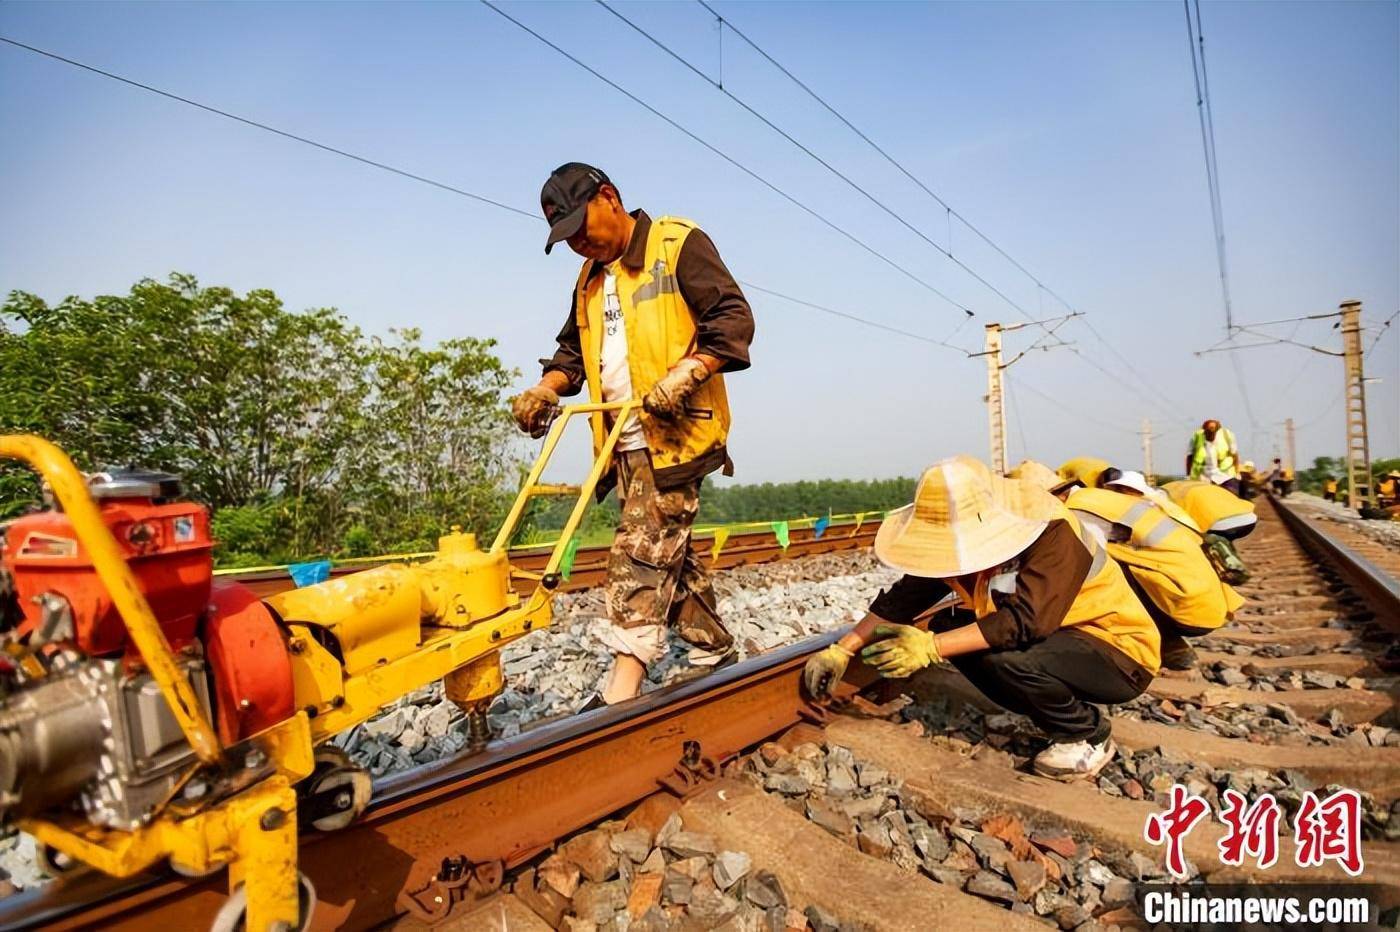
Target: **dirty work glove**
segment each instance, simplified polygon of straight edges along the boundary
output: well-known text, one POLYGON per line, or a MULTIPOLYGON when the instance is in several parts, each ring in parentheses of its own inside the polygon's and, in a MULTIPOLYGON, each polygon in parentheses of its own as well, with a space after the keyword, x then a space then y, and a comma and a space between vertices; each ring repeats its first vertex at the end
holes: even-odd
POLYGON ((862 650, 861 655, 863 660, 874 668, 883 678, 904 678, 942 659, 935 642, 935 633, 923 631, 910 625, 894 624, 880 624, 875 629, 874 634, 885 639, 876 641, 862 650))
POLYGON ((543 385, 536 385, 527 390, 513 400, 512 412, 520 429, 534 438, 542 437, 547 432, 560 400, 556 392, 543 385))
POLYGON ((1250 579, 1250 573, 1229 540, 1218 535, 1208 533, 1203 536, 1205 553, 1220 579, 1231 586, 1243 585, 1250 579))
POLYGON ((685 400, 710 376, 708 367, 696 357, 685 357, 672 367, 666 375, 660 379, 644 397, 642 403, 643 409, 651 416, 666 419, 674 419, 682 414, 685 400))
POLYGON ((850 661, 854 657, 853 653, 837 643, 833 643, 807 660, 803 675, 803 682, 809 696, 817 700, 828 700, 836 684, 842 679, 850 661))

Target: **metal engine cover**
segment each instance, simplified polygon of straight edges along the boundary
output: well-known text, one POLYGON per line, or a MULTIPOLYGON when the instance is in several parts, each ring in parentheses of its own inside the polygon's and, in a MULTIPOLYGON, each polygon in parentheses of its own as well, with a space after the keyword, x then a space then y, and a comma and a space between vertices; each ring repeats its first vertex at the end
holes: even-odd
MULTIPOLYGON (((92 823, 114 829, 130 830, 150 821, 164 803, 171 798, 182 774, 197 760, 155 680, 146 672, 125 676, 120 661, 92 661, 98 671, 98 690, 105 716, 106 735, 100 755, 97 776, 81 796, 84 809, 92 823)), ((202 657, 182 657, 179 662, 207 716, 210 710, 207 668, 202 657)))

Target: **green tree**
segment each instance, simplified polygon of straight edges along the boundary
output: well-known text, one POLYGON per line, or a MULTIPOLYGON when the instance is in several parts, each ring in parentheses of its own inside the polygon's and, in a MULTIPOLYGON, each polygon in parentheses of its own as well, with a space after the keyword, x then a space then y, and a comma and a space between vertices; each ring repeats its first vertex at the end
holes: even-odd
MULTIPOLYGON (((257 289, 241 295, 222 287, 203 288, 192 276, 173 274, 166 283, 143 279, 126 296, 68 297, 52 307, 33 294, 13 291, 0 309, 0 431, 36 433, 60 444, 82 468, 136 465, 178 472, 192 495, 212 506, 222 562, 278 562, 320 554, 382 552, 408 542, 425 548, 452 523, 489 531, 512 493, 518 469, 503 395, 513 376, 491 352, 492 341, 461 339, 425 348, 417 331, 401 331, 387 340, 367 338, 332 308, 290 313, 272 291, 257 289)), ((37 485, 27 470, 0 467, 0 519, 37 503, 37 485)))

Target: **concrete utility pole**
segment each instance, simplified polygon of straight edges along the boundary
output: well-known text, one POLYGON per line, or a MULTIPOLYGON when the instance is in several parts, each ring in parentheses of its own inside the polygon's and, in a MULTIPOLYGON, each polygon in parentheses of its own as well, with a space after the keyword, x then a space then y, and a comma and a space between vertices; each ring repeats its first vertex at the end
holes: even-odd
POLYGON ((1000 324, 990 323, 985 326, 984 354, 986 358, 988 383, 987 397, 992 471, 999 477, 1007 472, 1006 428, 1002 369, 1002 329, 1000 324))
POLYGON ((1297 472, 1296 459, 1296 449, 1294 423, 1292 418, 1285 419, 1286 445, 1286 454, 1287 458, 1285 461, 1286 468, 1296 477, 1297 472))
POLYGON ((1150 420, 1144 417, 1141 433, 1144 467, 1144 477, 1149 485, 1155 485, 1154 479, 1151 444, 1152 436, 1150 420))
POLYGON ((1340 305, 1341 326, 1345 367, 1346 464, 1348 484, 1348 506, 1354 509, 1374 504, 1367 428, 1360 315, 1362 305, 1359 300, 1347 300, 1340 305))

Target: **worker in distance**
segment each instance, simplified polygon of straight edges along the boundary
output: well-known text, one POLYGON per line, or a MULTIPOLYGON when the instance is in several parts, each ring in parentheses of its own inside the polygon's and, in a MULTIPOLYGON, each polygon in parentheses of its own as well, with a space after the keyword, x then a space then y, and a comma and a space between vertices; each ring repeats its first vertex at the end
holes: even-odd
POLYGON ((977 459, 962 454, 935 463, 921 475, 913 503, 892 513, 880 527, 873 550, 882 563, 906 574, 872 602, 868 614, 842 638, 808 660, 803 684, 817 700, 828 698, 856 652, 883 677, 903 678, 946 659, 995 704, 1029 717, 1051 741, 1032 761, 1036 773, 1063 780, 1094 777, 1114 755, 1109 718, 1097 705, 1127 702, 1144 692, 1159 668, 1160 638, 1148 612, 1130 588, 1120 567, 1060 501, 1033 482, 997 476, 977 459), (930 615, 926 632, 912 623, 930 615))
MULTIPOLYGON (((556 169, 542 186, 541 207, 550 228, 544 252, 562 241, 584 259, 553 357, 544 360, 541 380, 512 401, 519 428, 534 437, 544 436, 562 397, 587 389, 590 402, 641 400, 641 410, 626 423, 600 487, 600 495, 616 485, 622 513, 609 556, 606 601, 609 623, 600 634, 614 654, 614 663, 599 690, 580 710, 637 697, 650 665, 667 653, 669 628, 693 646, 691 664, 713 667, 734 659, 733 638, 720 619, 709 575, 691 550, 691 529, 699 508, 702 478, 718 469, 733 474, 726 442, 731 418, 723 374, 747 369, 754 326, 750 305, 708 236, 689 220, 625 209, 618 187, 599 168, 573 161, 556 169)), ((592 418, 595 457, 610 426, 601 415, 592 418)))

